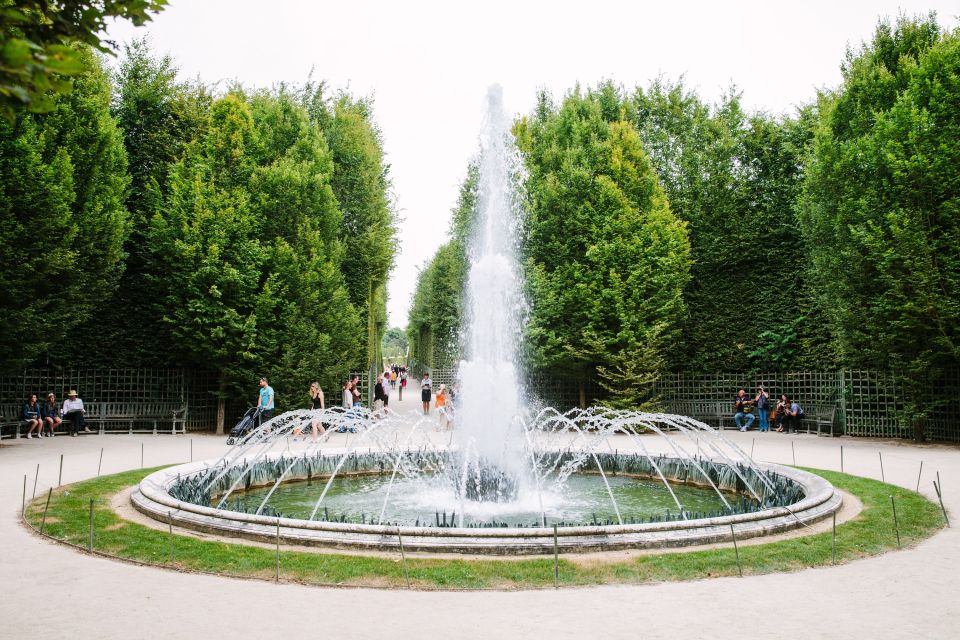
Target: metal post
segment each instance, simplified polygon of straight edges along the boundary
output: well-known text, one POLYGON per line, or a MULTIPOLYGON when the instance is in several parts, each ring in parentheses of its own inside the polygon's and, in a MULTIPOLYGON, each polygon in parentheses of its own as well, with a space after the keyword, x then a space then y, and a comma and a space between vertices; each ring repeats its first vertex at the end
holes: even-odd
POLYGON ((191 437, 190 442, 190 462, 194 461, 193 460, 193 441, 191 437))
POLYGON ((25 474, 24 477, 23 492, 22 503, 21 516, 25 518, 25 499, 27 483, 27 474, 25 474))
POLYGON ((918 478, 916 487, 916 491, 919 492, 919 488, 922 474, 923 462, 923 460, 921 460, 918 474, 918 478))
POLYGON ((883 464, 882 459, 882 452, 878 451, 879 460, 880 464, 881 476, 882 482, 885 482, 885 476, 883 464))
POLYGON ((168 510, 168 519, 169 541, 169 561, 172 566, 174 563, 174 541, 172 525, 172 512, 168 510))
POLYGON ((48 489, 48 494, 45 507, 42 518, 40 530, 40 534, 42 535, 44 530, 45 525, 45 521, 47 514, 52 493, 52 488, 48 489))
POLYGON ((840 463, 841 473, 845 472, 844 471, 844 462, 843 445, 841 445, 840 448, 840 463))
POLYGON ((836 510, 832 514, 832 562, 835 566, 836 562, 836 510))
POLYGON ((936 481, 934 481, 934 487, 938 497, 945 520, 947 526, 949 529, 950 524, 945 507, 943 502, 942 497, 941 489, 936 481))
POLYGON ((754 456, 755 438, 752 439, 752 440, 750 456, 751 461, 752 461, 754 456))
POLYGON ((62 474, 63 464, 64 454, 61 454, 60 458, 60 462, 58 480, 58 489, 62 484, 62 474))
POLYGON ((559 585, 559 570, 558 547, 558 525, 554 524, 553 528, 554 548, 554 574, 555 590, 559 585))
POLYGON ((37 483, 39 472, 39 468, 40 464, 38 462, 35 475, 35 481, 33 486, 33 490, 32 499, 35 499, 36 495, 36 491, 37 483))
POLYGON ((142 441, 141 446, 141 469, 144 468, 144 444, 142 441))
POLYGON ((796 465, 795 446, 793 441, 791 441, 791 448, 793 460, 793 466, 797 466, 796 465))
POLYGON ((410 582, 405 553, 401 532, 399 526, 397 529, 397 533, 400 550, 401 552, 402 564, 406 585, 409 590, 410 586, 410 582))
POLYGON ((738 547, 733 524, 731 522, 730 527, 731 533, 735 550, 737 564, 738 568, 739 575, 742 579, 743 576, 741 563, 739 553, 738 547))
POLYGON ((94 534, 94 500, 95 499, 91 498, 89 508, 89 528, 88 551, 92 552, 93 548, 94 534))
POLYGON ((890 495, 890 500, 892 507, 893 516, 898 548, 901 548, 901 542, 899 532, 897 516, 894 498, 893 495, 890 495))
POLYGON ((104 449, 102 446, 100 453, 98 464, 97 478, 100 475, 102 466, 102 461, 104 449))
POLYGON ((280 571, 280 519, 281 518, 277 517, 276 526, 276 564, 275 581, 279 583, 280 571))

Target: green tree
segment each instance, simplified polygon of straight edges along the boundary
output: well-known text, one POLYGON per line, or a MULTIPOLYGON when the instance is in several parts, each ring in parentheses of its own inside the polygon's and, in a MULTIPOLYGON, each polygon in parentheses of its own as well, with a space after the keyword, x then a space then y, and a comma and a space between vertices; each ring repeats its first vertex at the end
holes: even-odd
POLYGON ((203 135, 211 99, 204 86, 179 82, 171 58, 153 55, 145 40, 137 40, 128 46, 114 78, 116 88, 111 109, 123 134, 131 182, 126 201, 130 217, 130 233, 125 244, 125 268, 115 295, 102 299, 95 318, 77 328, 78 344, 83 345, 68 356, 73 362, 95 366, 171 366, 176 364, 169 347, 171 340, 170 327, 162 321, 165 302, 154 293, 164 289, 164 275, 160 269, 147 233, 152 217, 166 215, 164 200, 169 191, 169 171, 182 155, 187 144, 203 135))
POLYGON ((385 332, 382 343, 382 349, 385 360, 391 363, 405 363, 407 355, 408 341, 405 331, 397 327, 392 327, 385 332))
POLYGON ((745 370, 753 366, 791 367, 801 361, 819 365, 829 359, 822 347, 823 336, 803 319, 812 316, 809 290, 805 283, 806 250, 796 224, 795 203, 801 184, 804 150, 811 134, 808 114, 796 120, 744 112, 737 91, 732 91, 713 109, 679 83, 656 81, 631 95, 629 113, 657 170, 674 212, 688 224, 693 260, 690 279, 683 294, 688 310, 683 325, 683 340, 669 357, 671 368, 698 371, 745 370), (789 359, 775 362, 761 358, 767 338, 785 324, 795 325, 794 341, 805 346, 803 354, 794 348, 789 359))
POLYGON ((663 368, 663 353, 676 338, 684 308, 682 290, 689 276, 690 247, 685 226, 672 212, 635 128, 626 118, 618 90, 609 83, 585 93, 575 89, 556 108, 543 95, 535 113, 516 124, 515 131, 529 175, 526 186, 528 212, 524 227, 524 249, 531 307, 526 339, 528 355, 533 366, 565 371, 582 382, 597 374, 610 394, 610 403, 618 406, 642 404, 649 399, 650 374, 663 368))
POLYGON ((128 182, 122 137, 109 111, 111 95, 110 81, 99 60, 88 50, 77 51, 87 70, 75 80, 74 92, 56 99, 53 110, 43 115, 21 114, 13 125, 0 123, 0 242, 5 259, 0 273, 0 321, 4 328, 0 342, 0 359, 4 368, 21 366, 48 354, 56 362, 56 348, 74 328, 98 310, 100 301, 112 294, 123 268, 123 243, 129 229, 124 200, 128 182))
POLYGON ((188 364, 217 372, 219 379, 218 434, 223 432, 225 401, 228 391, 243 391, 255 377, 255 367, 261 350, 258 317, 267 317, 275 312, 275 302, 264 271, 268 260, 268 248, 261 240, 246 187, 254 168, 248 152, 253 146, 254 130, 250 109, 241 95, 230 94, 212 104, 208 131, 204 138, 188 147, 185 157, 174 166, 171 173, 167 216, 154 216, 151 229, 151 241, 164 261, 162 266, 168 283, 165 320, 170 325, 175 347, 188 364))
POLYGON ((945 369, 960 364, 958 333, 960 326, 960 192, 956 178, 960 173, 960 153, 956 142, 960 137, 960 32, 943 35, 934 15, 923 18, 901 18, 894 24, 881 22, 871 42, 849 53, 843 68, 844 82, 840 89, 823 95, 818 105, 819 120, 805 184, 801 222, 812 254, 811 275, 843 361, 854 366, 891 368, 901 373, 907 400, 903 413, 904 427, 922 439, 925 417, 938 400, 936 389, 945 369))
POLYGON ((16 111, 46 112, 55 108, 55 95, 69 93, 71 86, 70 78, 83 74, 88 66, 84 54, 70 44, 80 43, 104 53, 110 52, 115 43, 103 38, 109 21, 116 19, 128 20, 139 27, 152 19, 150 14, 164 10, 167 0, 102 0, 94 1, 58 0, 0 0, 0 114, 11 125, 16 111))
POLYGON ((342 213, 340 236, 344 246, 342 267, 351 301, 361 313, 361 322, 367 326, 368 367, 377 362, 377 353, 386 325, 386 283, 396 252, 396 231, 388 197, 389 183, 386 165, 384 161, 381 136, 372 119, 370 103, 341 96, 330 110, 316 104, 311 111, 325 131, 334 162, 332 186, 342 213))

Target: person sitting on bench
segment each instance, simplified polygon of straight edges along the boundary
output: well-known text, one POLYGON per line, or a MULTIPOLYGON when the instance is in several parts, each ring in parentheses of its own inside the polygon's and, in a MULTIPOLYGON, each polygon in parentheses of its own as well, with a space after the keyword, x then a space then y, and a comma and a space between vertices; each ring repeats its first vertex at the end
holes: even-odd
POLYGON ((747 431, 754 421, 755 417, 752 412, 753 408, 753 401, 749 399, 746 395, 745 389, 741 388, 738 393, 735 399, 735 410, 734 421, 739 430, 743 432, 747 431), (747 424, 742 424, 745 419, 747 424))
POLYGON ((76 390, 70 390, 67 398, 63 403, 61 410, 63 420, 69 422, 70 426, 70 435, 76 437, 81 428, 86 434, 92 431, 85 426, 84 417, 85 411, 82 399, 79 399, 76 390))
POLYGON ((33 432, 37 429, 39 438, 43 438, 42 424, 43 426, 42 418, 40 414, 40 407, 38 403, 36 394, 31 394, 24 405, 21 412, 21 416, 25 426, 29 427, 26 436, 27 439, 33 438, 33 432))

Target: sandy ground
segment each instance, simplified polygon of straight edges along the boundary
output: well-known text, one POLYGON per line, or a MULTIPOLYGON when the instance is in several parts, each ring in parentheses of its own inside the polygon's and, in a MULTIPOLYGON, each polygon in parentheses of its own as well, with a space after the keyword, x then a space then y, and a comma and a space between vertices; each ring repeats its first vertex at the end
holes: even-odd
MULTIPOLYGON (((0 638, 290 638, 309 637, 348 638, 523 638, 532 636, 634 638, 960 638, 960 603, 955 576, 960 572, 960 531, 949 528, 916 547, 840 566, 758 577, 710 579, 695 582, 517 592, 468 592, 458 593, 328 589, 177 573, 91 557, 31 535, 18 521, 24 475, 28 476, 28 498, 39 462, 38 496, 57 483, 60 454, 64 454, 63 483, 94 477, 102 446, 104 474, 140 467, 143 442, 146 466, 187 461, 190 450, 189 436, 115 436, 4 441, 0 456, 0 638)), ((839 470, 842 444, 846 472, 880 478, 878 451, 882 452, 886 480, 913 489, 923 459, 922 493, 935 499, 931 479, 939 469, 948 510, 960 514, 960 448, 941 446, 914 446, 899 442, 728 432, 747 451, 755 441, 756 460, 791 463, 791 442, 795 443, 797 464, 839 470)), ((192 436, 195 459, 217 457, 226 450, 223 437, 192 436)), ((402 404, 406 410, 419 404, 417 394, 407 393, 402 404)))

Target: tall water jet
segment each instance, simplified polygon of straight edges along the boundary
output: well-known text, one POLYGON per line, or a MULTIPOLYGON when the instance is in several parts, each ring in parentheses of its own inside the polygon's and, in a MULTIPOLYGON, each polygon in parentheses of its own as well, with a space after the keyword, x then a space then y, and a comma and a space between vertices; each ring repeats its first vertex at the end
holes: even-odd
POLYGON ((518 217, 514 186, 517 156, 509 128, 510 122, 503 108, 501 87, 494 85, 488 89, 486 110, 480 141, 477 207, 468 254, 469 266, 466 295, 465 360, 459 364, 459 377, 461 385, 459 419, 455 440, 462 455, 463 476, 469 486, 457 488, 472 499, 503 499, 514 495, 522 474, 522 432, 515 421, 521 409, 522 395, 518 367, 518 354, 524 306, 517 257, 518 217))

